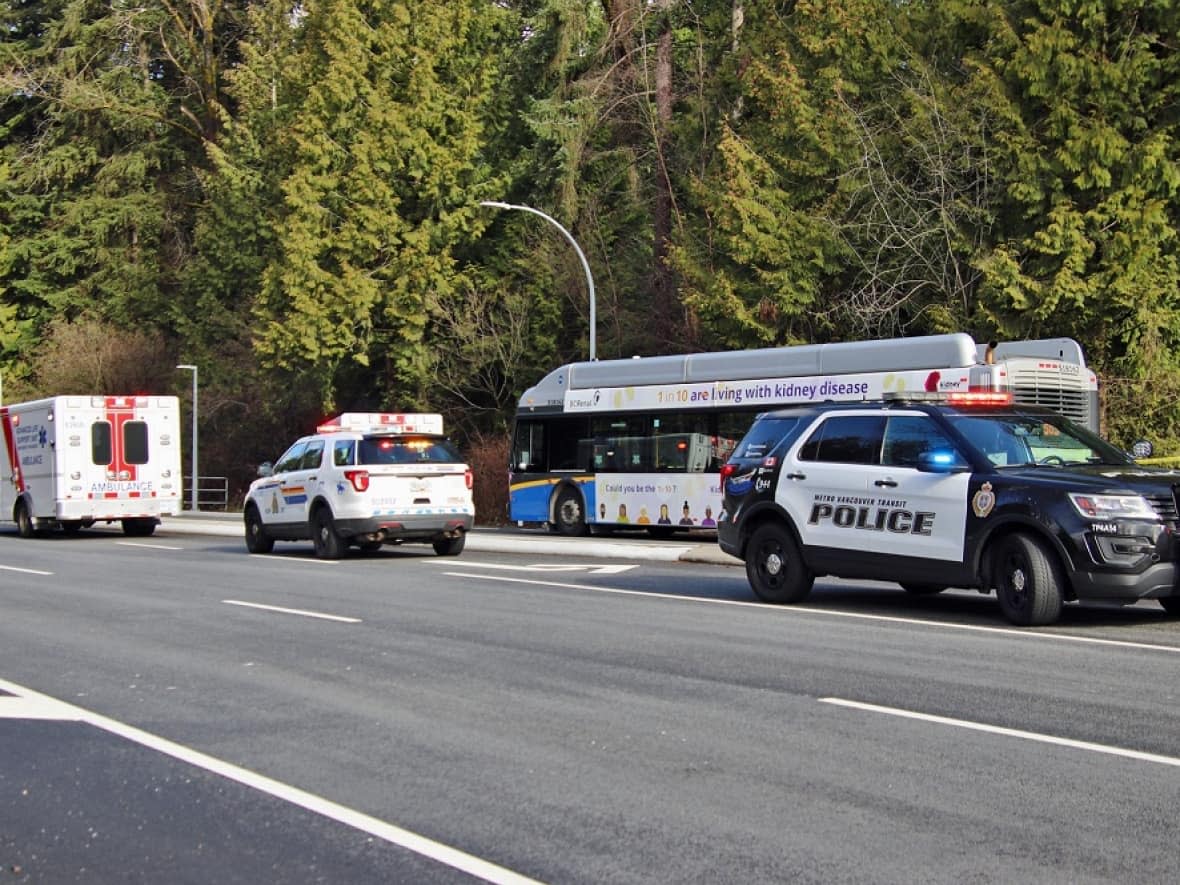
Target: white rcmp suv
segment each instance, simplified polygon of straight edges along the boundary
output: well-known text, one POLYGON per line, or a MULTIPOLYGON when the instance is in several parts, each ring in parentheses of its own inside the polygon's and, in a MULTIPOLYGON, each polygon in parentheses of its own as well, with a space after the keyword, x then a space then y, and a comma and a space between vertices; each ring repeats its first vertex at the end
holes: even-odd
POLYGON ((459 555, 474 521, 473 474, 444 435, 441 414, 344 413, 296 442, 273 464, 263 463, 245 498, 244 514, 246 546, 251 553, 270 553, 276 541, 312 540, 318 558, 337 559, 353 544, 366 552, 407 540, 430 542, 438 555, 459 555))

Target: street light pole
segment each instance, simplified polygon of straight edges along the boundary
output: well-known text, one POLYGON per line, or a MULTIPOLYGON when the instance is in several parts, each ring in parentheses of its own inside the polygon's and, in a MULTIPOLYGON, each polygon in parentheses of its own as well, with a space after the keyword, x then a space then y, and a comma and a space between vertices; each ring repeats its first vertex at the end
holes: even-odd
POLYGON ((589 360, 596 361, 596 298, 594 284, 589 264, 582 250, 570 232, 556 220, 542 211, 528 206, 495 201, 481 201, 479 205, 496 208, 525 211, 541 217, 556 226, 567 240, 573 247, 582 265, 587 281, 589 300, 589 360))
POLYGON ((199 484, 198 459, 198 366, 191 364, 180 364, 175 367, 179 370, 192 371, 192 433, 191 454, 192 468, 191 503, 190 508, 194 513, 199 510, 198 488, 199 484))

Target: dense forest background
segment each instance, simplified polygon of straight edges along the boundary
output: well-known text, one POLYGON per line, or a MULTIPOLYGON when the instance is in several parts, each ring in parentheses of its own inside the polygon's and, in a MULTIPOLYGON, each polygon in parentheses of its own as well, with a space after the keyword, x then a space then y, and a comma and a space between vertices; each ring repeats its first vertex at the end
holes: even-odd
POLYGON ((446 413, 453 433, 473 450, 498 449, 520 392, 557 364, 588 357, 588 290, 581 262, 555 227, 530 214, 480 206, 487 199, 530 205, 558 219, 584 248, 596 286, 598 358, 963 331, 978 338, 1076 337, 1101 380, 1106 432, 1119 443, 1147 436, 1164 452, 1180 449, 1180 275, 1177 225, 1180 220, 1180 2, 1162 0, 302 0, 0 0, 0 380, 4 402, 68 392, 187 394, 192 380, 176 363, 199 365, 201 473, 225 475, 240 489, 261 463, 334 410, 425 409, 446 413))

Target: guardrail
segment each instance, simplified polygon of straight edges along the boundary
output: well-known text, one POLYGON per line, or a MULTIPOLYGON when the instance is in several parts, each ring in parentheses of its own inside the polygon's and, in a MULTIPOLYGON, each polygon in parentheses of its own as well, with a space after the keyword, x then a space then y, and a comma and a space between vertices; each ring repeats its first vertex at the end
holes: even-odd
MULTIPOLYGON (((198 509, 205 510, 225 510, 228 505, 228 478, 220 476, 199 476, 197 486, 197 501, 198 509)), ((186 508, 191 508, 192 496, 192 476, 184 476, 183 480, 184 486, 183 503, 186 508)))

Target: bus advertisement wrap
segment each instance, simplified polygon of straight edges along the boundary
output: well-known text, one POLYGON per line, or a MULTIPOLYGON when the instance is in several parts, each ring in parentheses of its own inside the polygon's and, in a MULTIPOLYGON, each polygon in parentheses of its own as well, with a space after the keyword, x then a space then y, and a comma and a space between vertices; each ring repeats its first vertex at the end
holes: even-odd
POLYGON ((830 400, 877 400, 886 392, 920 391, 935 392, 966 391, 969 386, 969 372, 963 371, 953 374, 936 371, 919 370, 908 372, 872 373, 745 380, 651 386, 635 386, 565 391, 564 411, 568 413, 632 411, 651 411, 674 408, 705 408, 725 406, 755 407, 830 400))

